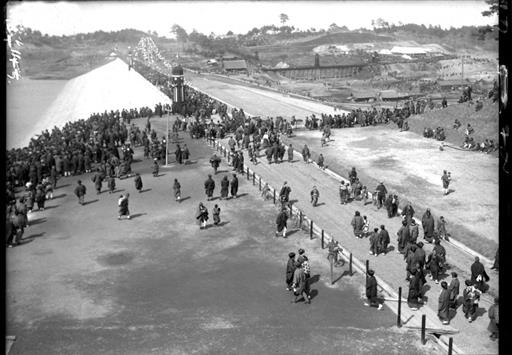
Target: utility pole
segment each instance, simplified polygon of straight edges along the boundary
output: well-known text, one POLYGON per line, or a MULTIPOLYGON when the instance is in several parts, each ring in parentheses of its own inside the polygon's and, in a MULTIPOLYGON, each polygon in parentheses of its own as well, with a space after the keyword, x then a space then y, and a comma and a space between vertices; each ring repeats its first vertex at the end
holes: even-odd
POLYGON ((167 109, 167 121, 166 138, 166 167, 168 167, 168 160, 169 138, 169 112, 167 109))
POLYGON ((461 64, 462 68, 461 77, 461 85, 464 86, 464 53, 461 57, 461 64))

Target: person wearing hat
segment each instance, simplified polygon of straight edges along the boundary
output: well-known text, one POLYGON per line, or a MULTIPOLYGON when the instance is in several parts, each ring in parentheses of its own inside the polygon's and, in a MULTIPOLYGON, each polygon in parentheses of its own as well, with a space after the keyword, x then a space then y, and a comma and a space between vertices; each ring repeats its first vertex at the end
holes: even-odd
POLYGON ((74 190, 74 194, 78 197, 78 200, 79 204, 84 205, 84 197, 86 193, 86 187, 82 184, 81 180, 77 180, 77 185, 74 190))
POLYGON ((465 280, 465 284, 466 286, 463 292, 463 310, 465 317, 470 323, 474 320, 474 316, 478 307, 479 302, 481 293, 481 291, 477 289, 471 280, 465 280))
POLYGON ((448 286, 446 282, 442 280, 441 285, 442 290, 441 292, 438 299, 438 316, 440 320, 441 320, 443 325, 445 325, 449 324, 449 300, 450 294, 448 290, 448 286))
POLYGON ((128 206, 129 202, 129 193, 127 193, 123 196, 121 194, 118 200, 119 213, 118 218, 120 221, 125 215, 127 219, 131 219, 128 206))
POLYGON ((154 158, 153 165, 153 170, 152 172, 154 177, 158 177, 159 172, 159 168, 158 159, 156 158, 154 158))
POLYGON ((238 186, 238 179, 236 174, 233 174, 233 176, 230 182, 230 189, 231 197, 233 198, 237 198, 238 186))
POLYGON ((377 299, 377 283, 376 279, 374 275, 374 270, 370 269, 369 269, 367 274, 366 277, 366 293, 367 301, 363 304, 366 306, 377 306, 380 311, 382 308, 382 304, 378 304, 377 299))
POLYGON ((215 182, 212 178, 211 174, 208 174, 208 179, 204 182, 205 194, 207 195, 207 199, 208 201, 212 199, 213 194, 215 186, 215 182))
POLYGON ((286 283, 287 285, 286 290, 291 292, 292 288, 294 273, 296 268, 295 263, 295 255, 296 255, 293 251, 288 254, 289 257, 286 268, 286 283))
POLYGON ((451 272, 451 275, 452 279, 448 287, 448 288, 450 295, 450 307, 456 309, 458 305, 458 300, 457 300, 459 293, 460 284, 457 273, 455 272, 451 272))

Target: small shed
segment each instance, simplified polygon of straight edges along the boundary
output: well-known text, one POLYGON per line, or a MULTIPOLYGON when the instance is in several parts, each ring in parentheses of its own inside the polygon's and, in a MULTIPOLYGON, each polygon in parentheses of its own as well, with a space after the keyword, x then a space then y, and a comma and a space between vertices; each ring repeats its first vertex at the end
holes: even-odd
POLYGON ((247 71, 247 64, 245 60, 232 60, 228 61, 223 61, 223 66, 224 70, 229 71, 247 71))

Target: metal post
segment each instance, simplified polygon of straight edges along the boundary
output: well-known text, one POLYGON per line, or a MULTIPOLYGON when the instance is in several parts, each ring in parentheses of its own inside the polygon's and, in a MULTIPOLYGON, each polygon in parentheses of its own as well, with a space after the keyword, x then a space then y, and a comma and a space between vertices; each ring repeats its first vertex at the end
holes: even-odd
POLYGON ((311 219, 310 224, 310 239, 313 239, 313 222, 311 219))
POLYGON ((450 337, 449 340, 448 351, 448 355, 452 355, 453 341, 453 337, 450 337))
POLYGON ((398 292, 398 306, 397 323, 397 327, 401 327, 401 307, 402 287, 399 287, 398 292))
POLYGON ((369 261, 367 258, 366 263, 366 273, 368 273, 369 269, 369 261))
POLYGON ((352 271, 352 253, 350 253, 349 260, 349 272, 352 277, 353 272, 352 271))
POLYGON ((425 333, 426 320, 426 316, 424 313, 422 316, 421 337, 421 341, 424 346, 426 344, 425 333))
POLYGON ((324 246, 324 231, 322 228, 321 235, 321 245, 322 249, 326 248, 324 246))

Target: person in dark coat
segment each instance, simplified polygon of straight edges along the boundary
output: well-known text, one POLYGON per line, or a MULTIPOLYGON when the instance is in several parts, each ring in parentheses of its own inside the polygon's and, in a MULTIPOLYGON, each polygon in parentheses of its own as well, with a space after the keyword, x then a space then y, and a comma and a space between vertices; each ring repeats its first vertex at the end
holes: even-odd
POLYGON ((410 246, 410 251, 406 257, 405 259, 406 265, 406 281, 410 280, 410 277, 413 273, 415 269, 415 265, 414 263, 415 259, 414 254, 416 250, 417 246, 413 244, 413 245, 410 246))
POLYGON ((75 188, 74 192, 78 199, 79 204, 84 205, 84 197, 86 193, 86 187, 82 184, 81 180, 79 180, 77 181, 77 185, 75 188))
POLYGON ((141 177, 138 172, 137 174, 136 172, 135 180, 134 178, 135 187, 138 191, 140 194, 142 191, 143 185, 141 177))
POLYGON ((387 252, 390 241, 389 233, 388 233, 384 225, 379 226, 381 229, 379 233, 378 239, 379 249, 379 254, 382 253, 385 255, 387 252))
POLYGON ((470 280, 465 280, 466 287, 463 291, 463 311, 467 320, 471 323, 474 319, 475 314, 478 307, 479 302, 481 293, 473 284, 470 280))
POLYGON ((446 170, 444 170, 441 178, 443 186, 443 191, 444 195, 448 195, 449 191, 449 187, 450 179, 448 175, 446 170))
POLYGON ((177 163, 182 164, 183 162, 183 158, 182 151, 178 143, 175 152, 176 162, 179 162, 177 163))
POLYGON ((109 178, 108 182, 109 194, 115 192, 116 186, 115 180, 115 176, 113 175, 112 174, 109 178))
POLYGON ((289 196, 291 192, 291 188, 288 186, 286 181, 285 181, 280 191, 279 196, 281 202, 289 202, 289 196))
POLYGON ((310 151, 307 145, 304 145, 303 149, 302 150, 303 159, 305 163, 309 163, 309 160, 311 156, 310 151))
POLYGON ((430 209, 429 210, 428 208, 422 217, 422 225, 424 233, 424 238, 428 241, 426 242, 432 243, 433 239, 434 239, 435 223, 434 218, 431 213, 430 209))
POLYGON ((401 227, 397 233, 398 239, 398 245, 397 252, 403 254, 405 254, 405 250, 407 246, 410 241, 409 228, 407 227, 407 223, 404 219, 402 222, 402 226, 401 227))
POLYGON ((386 187, 385 187, 383 182, 380 182, 378 186, 376 187, 377 195, 378 208, 380 209, 382 206, 386 197, 387 191, 386 187))
POLYGON ((45 191, 44 193, 42 185, 38 185, 36 189, 35 198, 38 208, 38 210, 44 211, 45 204, 46 198, 45 191))
POLYGON ((289 257, 286 268, 286 285, 287 285, 286 289, 287 291, 291 291, 292 290, 293 278, 296 267, 295 264, 295 253, 293 252, 288 253, 289 257))
POLYGON ((295 263, 296 268, 294 272, 293 284, 292 285, 294 292, 295 299, 291 303, 296 303, 301 296, 302 296, 306 304, 310 304, 311 297, 308 292, 306 282, 306 277, 303 269, 300 262, 295 263))
POLYGON ((420 296, 421 298, 421 282, 419 273, 415 270, 413 270, 413 272, 410 278, 409 282, 409 286, 408 299, 407 297, 408 304, 411 310, 417 310, 419 306, 419 302, 418 300, 420 296))
POLYGON ((416 243, 419 235, 419 228, 414 219, 413 218, 409 221, 411 222, 405 221, 411 224, 409 224, 409 228, 410 242, 412 243, 416 243))
POLYGON ((489 308, 488 312, 488 316, 490 320, 489 327, 488 325, 488 330, 491 332, 490 337, 492 339, 497 339, 499 335, 499 298, 495 296, 494 300, 494 304, 489 308))
POLYGON ((190 157, 190 152, 186 144, 184 144, 184 147, 182 153, 182 158, 185 164, 186 164, 190 163, 188 161, 190 157))
POLYGON ((471 281, 476 288, 482 292, 485 292, 487 287, 486 286, 485 282, 488 282, 490 279, 486 272, 483 264, 479 261, 479 257, 475 257, 475 261, 471 266, 471 281))
POLYGON ((215 187, 215 181, 213 180, 211 175, 209 174, 207 179, 204 184, 205 192, 207 196, 207 199, 208 201, 212 199, 213 194, 215 187))
POLYGON ((410 226, 414 220, 413 217, 415 212, 410 202, 406 202, 406 203, 402 210, 402 215, 406 220, 407 221, 407 225, 410 226))
POLYGON ((230 189, 231 197, 237 198, 238 186, 238 179, 236 175, 237 174, 233 174, 233 178, 231 180, 230 185, 230 189))
POLYGON ((152 169, 153 168, 152 172, 154 177, 158 177, 159 171, 159 166, 158 161, 155 157, 153 163, 153 165, 152 169))
POLYGON ((287 222, 288 216, 285 209, 282 209, 279 213, 276 219, 277 230, 275 234, 276 234, 276 237, 279 237, 279 234, 282 233, 283 238, 286 238, 287 228, 287 222))
POLYGON ((214 224, 215 225, 217 226, 220 222, 220 213, 221 209, 219 208, 217 204, 215 204, 212 212, 214 224))
POLYGON ((225 175, 221 181, 221 188, 220 195, 220 199, 226 199, 228 198, 229 182, 227 175, 225 175))
POLYGON ((448 287, 448 288, 450 295, 449 297, 450 301, 450 307, 456 309, 458 305, 458 297, 460 290, 460 284, 457 273, 455 272, 451 272, 452 279, 448 287))
POLYGON ((290 164, 293 160, 293 148, 292 144, 289 144, 287 151, 288 158, 288 162, 290 162, 290 164))
POLYGON ((361 218, 360 213, 359 211, 355 211, 355 214, 351 222, 351 224, 353 228, 354 234, 357 238, 361 238, 363 230, 364 225, 364 221, 362 217, 361 218))
POLYGON ((424 244, 421 242, 419 242, 418 241, 416 250, 414 254, 415 256, 415 263, 419 263, 421 268, 423 269, 425 265, 426 261, 426 254, 424 249, 423 248, 424 244))
POLYGON ((98 168, 96 173, 95 174, 92 178, 93 183, 94 181, 96 192, 97 190, 97 194, 100 194, 101 192, 103 179, 103 175, 99 168, 98 168))
POLYGON ((378 228, 374 228, 374 231, 370 233, 370 239, 369 237, 370 245, 370 249, 369 254, 372 255, 378 256, 379 255, 378 236, 379 229, 378 228))
POLYGON ((378 304, 377 298, 377 281, 374 275, 374 270, 370 269, 369 268, 366 278, 366 293, 367 301, 363 304, 366 306, 377 306, 377 303, 378 305, 378 310, 382 309, 382 305, 383 304, 378 304))
POLYGON ((174 179, 173 190, 175 198, 175 200, 181 202, 181 186, 177 179, 176 178, 174 179))
POLYGON ((449 324, 449 294, 447 282, 443 281, 441 283, 442 290, 439 296, 438 301, 438 316, 441 321, 445 325, 449 324))
POLYGON ((214 170, 214 173, 217 174, 217 170, 220 164, 221 160, 215 153, 210 159, 209 161, 214 170))

